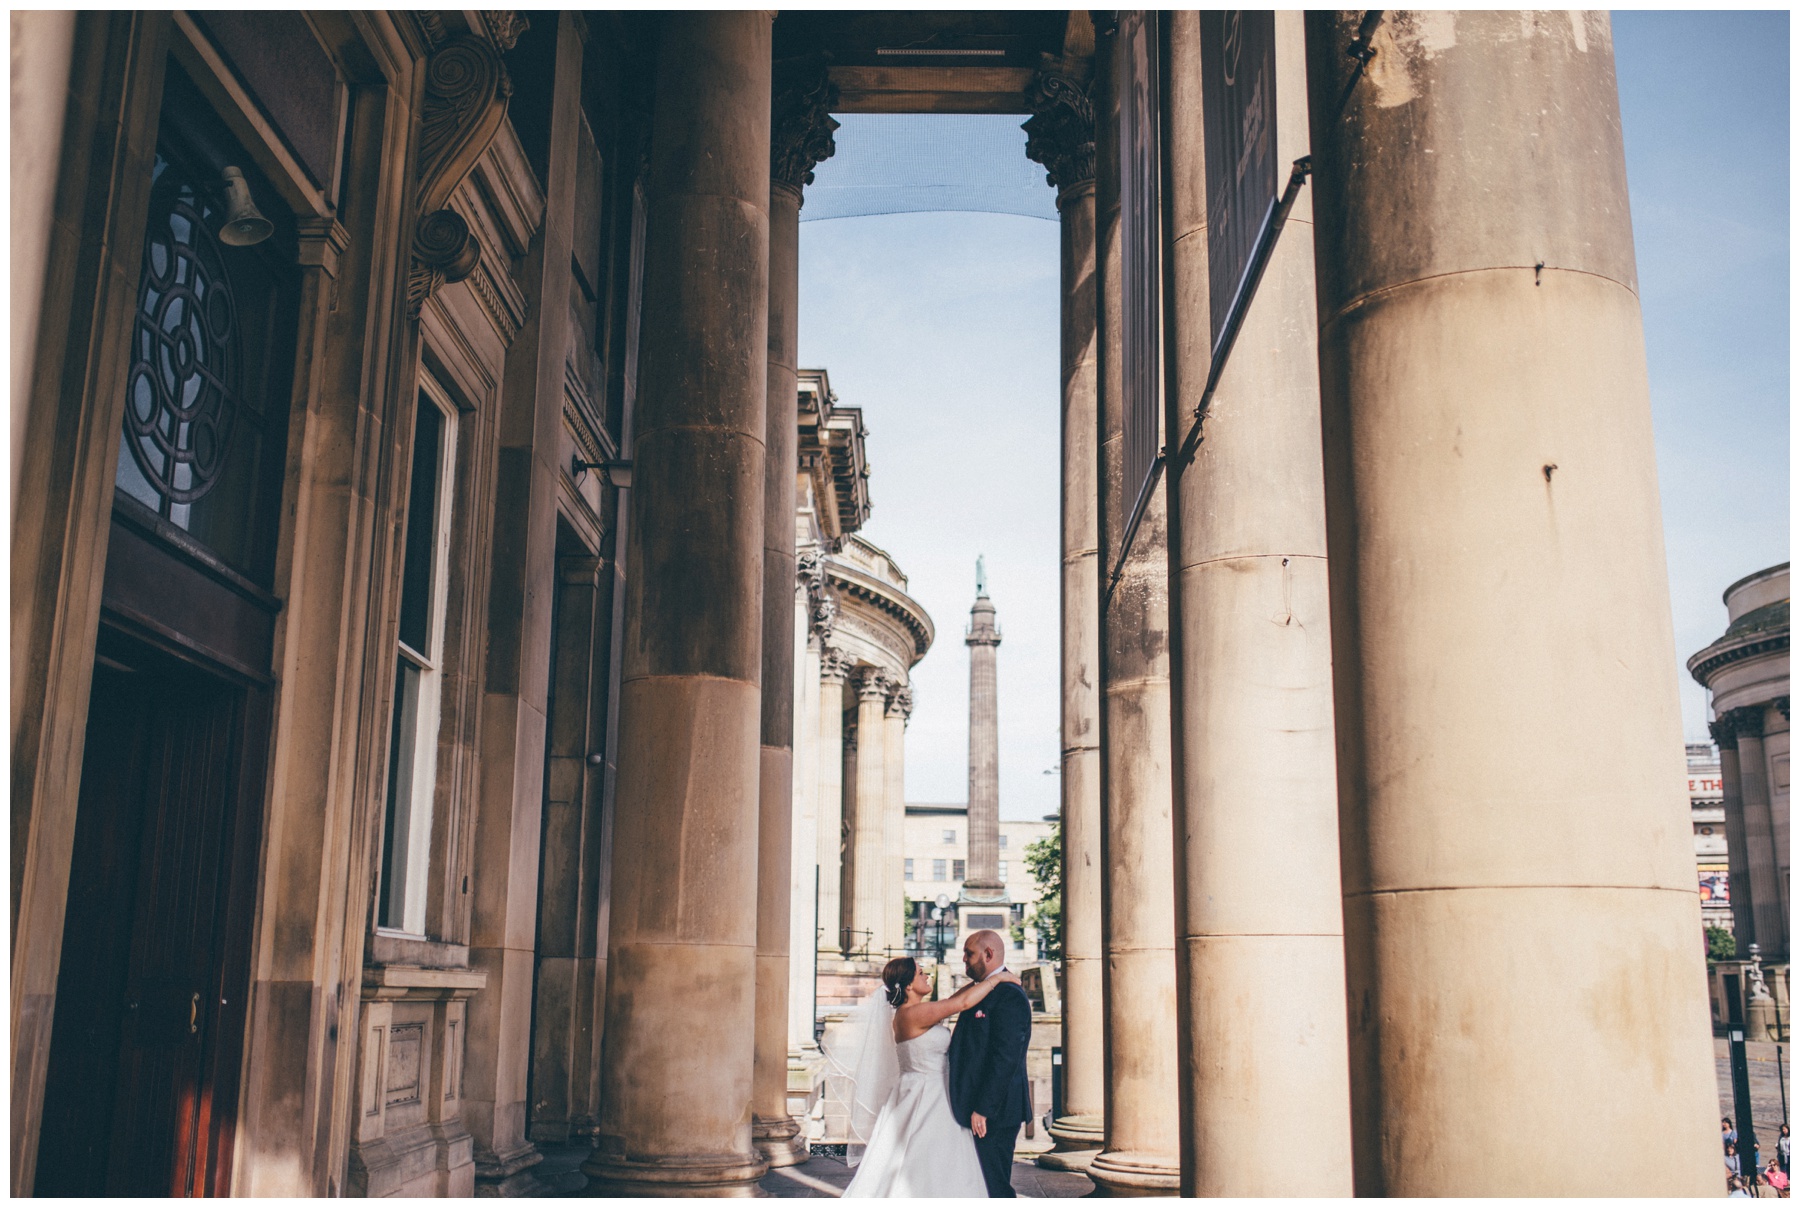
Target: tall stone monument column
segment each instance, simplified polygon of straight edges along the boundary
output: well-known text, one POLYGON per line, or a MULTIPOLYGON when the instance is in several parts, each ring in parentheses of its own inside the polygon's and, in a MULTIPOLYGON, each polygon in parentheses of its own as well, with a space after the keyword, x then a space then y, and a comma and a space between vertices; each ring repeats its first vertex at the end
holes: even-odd
MULTIPOLYGON (((1176 913, 1182 1063, 1182 1194, 1191 1196, 1350 1195, 1351 1155, 1323 476, 1318 418, 1318 369, 1310 194, 1301 192, 1209 408, 1196 459, 1170 470, 1172 611, 1178 632, 1174 719, 1181 737, 1175 771, 1176 913), (1304 1163, 1272 1163, 1266 1140, 1281 1134, 1307 1137, 1304 1163)), ((1170 401, 1171 447, 1181 447, 1210 368, 1209 267, 1198 14, 1187 10, 1170 18, 1170 97, 1179 396, 1170 401)), ((1308 153, 1304 29, 1300 12, 1276 13, 1276 162, 1285 165, 1308 153)))
POLYGON ((962 897, 967 903, 1005 903, 1006 889, 998 874, 998 767, 997 648, 1003 639, 997 629, 995 608, 987 594, 984 561, 977 558, 977 598, 971 609, 970 626, 964 642, 970 648, 968 826, 968 859, 962 897))
POLYGON ((1307 14, 1321 379, 1356 1191, 1360 1195, 1719 1195, 1718 1115, 1665 559, 1609 19, 1604 13, 1386 13, 1377 18, 1366 64, 1352 54, 1363 12, 1307 14))
POLYGON ((888 699, 884 722, 884 768, 885 778, 884 809, 883 920, 887 930, 889 946, 897 950, 905 948, 907 936, 904 922, 906 898, 904 873, 905 827, 905 733, 912 708, 912 690, 903 682, 895 681, 888 699))
POLYGON ((842 891, 844 878, 846 737, 844 727, 844 689, 851 667, 843 652, 827 644, 823 647, 820 661, 817 801, 818 925, 817 951, 822 957, 842 954, 846 912, 842 891))
POLYGON ((850 814, 852 896, 847 945, 874 960, 887 946, 889 928, 884 924, 883 911, 886 853, 886 820, 885 713, 889 684, 886 675, 876 667, 864 667, 857 674, 858 712, 853 808, 850 814))
POLYGON ((1063 1114, 1048 1127, 1056 1148, 1037 1160, 1052 1169, 1084 1169, 1104 1142, 1104 1034, 1101 879, 1099 711, 1099 595, 1096 440, 1098 431, 1094 235, 1094 116, 1087 83, 1078 77, 1045 70, 1038 78, 1033 96, 1035 115, 1025 123, 1028 156, 1046 167, 1048 182, 1056 188, 1061 231, 1062 512, 1061 529, 1061 830, 1063 863, 1062 982, 1063 1114))
POLYGON ((1098 536, 1101 599, 1100 710, 1103 941, 1105 952, 1106 1060, 1105 1147, 1087 1169, 1101 1195, 1173 1195, 1179 1186, 1178 1095, 1171 800, 1169 644, 1165 501, 1160 487, 1146 511, 1110 602, 1105 601, 1106 581, 1120 557, 1125 526, 1140 485, 1123 483, 1124 404, 1119 124, 1115 35, 1107 35, 1096 54, 1096 261, 1098 269, 1098 536))
POLYGON ((657 42, 641 369, 627 572, 615 845, 601 1115, 596 1148, 584 1166, 595 1194, 750 1194, 767 1167, 752 1141, 752 1081, 755 1026, 767 356, 769 153, 772 14, 765 12, 665 13, 657 42))
POLYGON ((769 218, 769 279, 763 589, 762 726, 759 827, 756 1023, 754 1070, 755 1142, 772 1166, 794 1165, 807 1157, 806 1141, 787 1109, 789 957, 793 807, 795 514, 797 465, 798 226, 803 186, 811 180, 813 166, 836 150, 830 136, 837 123, 829 116, 833 90, 821 66, 786 79, 772 101, 769 218))

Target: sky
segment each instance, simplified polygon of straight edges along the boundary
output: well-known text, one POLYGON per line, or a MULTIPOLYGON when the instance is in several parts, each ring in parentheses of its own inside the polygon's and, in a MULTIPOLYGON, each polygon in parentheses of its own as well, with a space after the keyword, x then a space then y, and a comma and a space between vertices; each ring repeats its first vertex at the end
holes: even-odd
MULTIPOLYGON (((1055 221, 1009 214, 956 211, 816 219, 800 227, 801 364, 826 368, 841 403, 864 408, 873 509, 863 535, 892 554, 937 626, 937 643, 912 673, 915 709, 907 734, 906 800, 957 803, 967 798, 967 650, 961 641, 974 595, 975 557, 983 554, 1004 640, 999 652, 1001 816, 1024 819, 1055 813, 1059 796, 1059 448, 1058 415, 1059 230, 1055 221)), ((1724 632, 1723 589, 1741 576, 1788 559, 1789 530, 1789 98, 1789 32, 1786 12, 1727 13, 1614 13, 1614 41, 1662 498, 1684 728, 1690 741, 1706 739, 1707 695, 1686 673, 1685 660, 1724 632)), ((840 117, 839 155, 817 167, 814 214, 857 209, 832 189, 871 179, 940 189, 947 176, 917 149, 931 144, 990 157, 1024 141, 1015 118, 840 117)), ((988 173, 989 189, 959 192, 949 204, 1018 207, 1023 179, 1013 161, 988 173)))

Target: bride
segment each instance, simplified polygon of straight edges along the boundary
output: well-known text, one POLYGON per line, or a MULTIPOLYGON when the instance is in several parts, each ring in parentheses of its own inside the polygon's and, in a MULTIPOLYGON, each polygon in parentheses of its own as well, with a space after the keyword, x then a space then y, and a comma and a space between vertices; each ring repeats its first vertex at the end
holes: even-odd
POLYGON ((955 1122, 949 1098, 947 1056, 951 1035, 943 1020, 978 1003, 1001 981, 1019 982, 1010 971, 970 984, 943 1001, 929 1001, 933 980, 911 957, 891 960, 883 970, 884 991, 870 993, 837 1037, 826 1041, 825 1052, 838 1074, 854 1080, 846 1161, 858 1171, 843 1194, 845 1198, 986 1197, 987 1191, 971 1132, 955 1122))

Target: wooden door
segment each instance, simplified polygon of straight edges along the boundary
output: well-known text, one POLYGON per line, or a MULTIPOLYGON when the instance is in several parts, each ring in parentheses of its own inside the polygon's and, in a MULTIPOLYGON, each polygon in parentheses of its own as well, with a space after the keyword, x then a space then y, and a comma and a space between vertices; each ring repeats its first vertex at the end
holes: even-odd
POLYGON ((246 857, 252 859, 261 762, 254 728, 261 719, 262 693, 111 631, 103 631, 96 663, 36 1181, 37 1195, 193 1195, 227 1191, 230 1122, 243 1027, 246 857))

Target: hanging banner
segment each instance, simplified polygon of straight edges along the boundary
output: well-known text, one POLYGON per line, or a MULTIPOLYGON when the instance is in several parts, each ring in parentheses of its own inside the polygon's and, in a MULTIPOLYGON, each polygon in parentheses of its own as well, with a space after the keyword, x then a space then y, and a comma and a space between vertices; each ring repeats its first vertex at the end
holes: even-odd
POLYGON ((1280 183, 1275 133, 1275 24, 1273 11, 1203 10, 1199 14, 1207 205, 1211 344, 1216 356, 1233 302, 1243 287, 1260 234, 1276 207, 1280 183))

